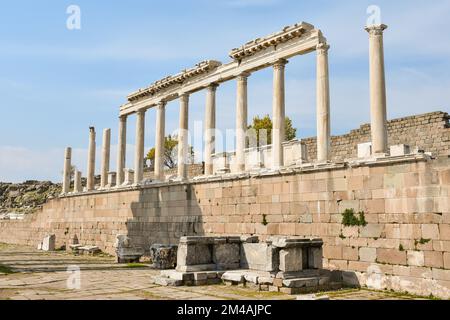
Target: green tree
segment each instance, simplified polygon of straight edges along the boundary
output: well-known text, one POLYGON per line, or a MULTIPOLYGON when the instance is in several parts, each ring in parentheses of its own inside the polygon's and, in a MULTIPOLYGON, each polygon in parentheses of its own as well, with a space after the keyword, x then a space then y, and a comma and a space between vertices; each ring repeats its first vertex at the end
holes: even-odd
MULTIPOLYGON (((252 125, 249 126, 248 129, 253 129, 256 131, 258 147, 260 144, 260 130, 266 130, 267 134, 267 144, 272 144, 272 132, 273 124, 271 119, 269 115, 265 115, 262 119, 258 116, 254 117, 252 125)), ((288 141, 295 139, 296 135, 297 129, 292 127, 292 121, 289 117, 285 117, 285 140, 288 141)))
MULTIPOLYGON (((165 139, 164 165, 166 168, 171 169, 176 168, 178 164, 177 162, 178 158, 178 140, 177 136, 168 135, 165 139)), ((150 166, 154 169, 155 152, 155 148, 151 148, 148 153, 145 160, 150 160, 150 166)), ((192 146, 189 146, 189 152, 190 156, 189 163, 194 163, 194 152, 192 146)))

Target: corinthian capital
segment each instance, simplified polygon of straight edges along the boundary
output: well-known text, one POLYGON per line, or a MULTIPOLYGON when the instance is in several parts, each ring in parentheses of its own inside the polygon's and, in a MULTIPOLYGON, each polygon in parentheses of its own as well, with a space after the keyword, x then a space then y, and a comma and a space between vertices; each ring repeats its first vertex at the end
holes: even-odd
POLYGON ((277 61, 273 64, 273 67, 275 70, 280 69, 284 69, 286 64, 288 63, 288 61, 284 59, 281 59, 277 61))
POLYGON ((328 44, 324 43, 321 43, 316 46, 316 50, 318 54, 327 54, 329 49, 330 49, 330 46, 328 44))
POLYGON ((382 35, 384 30, 388 28, 388 26, 384 24, 380 24, 378 25, 374 25, 366 26, 365 29, 370 35, 382 35))

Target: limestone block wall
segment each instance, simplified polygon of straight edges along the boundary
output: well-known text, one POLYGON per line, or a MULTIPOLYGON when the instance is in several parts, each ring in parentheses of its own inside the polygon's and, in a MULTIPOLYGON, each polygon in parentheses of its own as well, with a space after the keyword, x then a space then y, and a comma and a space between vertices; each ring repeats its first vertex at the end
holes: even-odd
MULTIPOLYGON (((188 177, 191 178, 198 176, 200 176, 204 174, 204 165, 202 164, 190 164, 192 165, 188 165, 187 172, 188 170, 188 177)), ((145 169, 144 172, 144 179, 154 179, 154 173, 153 169, 145 169)), ((177 167, 172 169, 165 169, 164 173, 165 173, 166 176, 172 176, 177 175, 178 171, 177 167)))
POLYGON ((180 184, 165 185, 55 199, 46 204, 41 212, 23 221, 0 221, 0 242, 29 244, 34 246, 48 233, 56 233, 57 247, 67 243, 76 235, 83 244, 97 245, 106 252, 112 253, 116 234, 128 234, 134 242, 147 248, 153 243, 177 243, 180 236, 191 235, 258 235, 263 239, 273 235, 319 237, 324 240, 324 262, 326 268, 344 270, 347 282, 379 289, 387 289, 450 298, 450 158, 443 158, 436 160, 418 160, 356 167, 338 166, 327 169, 290 173, 180 184), (342 213, 346 208, 364 212, 367 225, 347 227, 342 224, 342 213))
MULTIPOLYGON (((450 145, 450 127, 449 122, 450 116, 444 112, 439 111, 430 113, 402 118, 392 120, 388 122, 388 145, 407 144, 413 147, 419 147, 438 156, 445 156, 449 155, 450 145)), ((357 157, 357 145, 361 143, 370 142, 371 138, 370 124, 364 124, 359 129, 353 130, 348 134, 332 137, 332 159, 335 161, 343 161, 343 160, 357 157)), ((316 148, 316 137, 312 138, 301 139, 307 145, 309 158, 313 160, 317 159, 316 148)))

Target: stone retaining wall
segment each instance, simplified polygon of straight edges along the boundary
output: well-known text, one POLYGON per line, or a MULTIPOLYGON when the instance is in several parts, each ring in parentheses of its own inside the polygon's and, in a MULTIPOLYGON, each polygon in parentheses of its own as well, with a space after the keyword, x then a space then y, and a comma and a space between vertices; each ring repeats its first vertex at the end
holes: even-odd
POLYGON ((324 263, 327 268, 351 271, 346 281, 368 286, 450 298, 450 158, 435 160, 425 160, 400 163, 390 163, 350 168, 345 166, 299 173, 291 173, 181 184, 154 186, 143 189, 75 196, 51 200, 42 211, 23 221, 0 221, 0 242, 24 244, 36 246, 48 232, 56 234, 57 246, 69 243, 75 234, 82 244, 96 245, 108 253, 114 253, 113 245, 117 234, 128 234, 136 245, 142 245, 148 250, 152 243, 177 243, 180 236, 211 235, 258 235, 262 239, 275 235, 318 237, 324 239, 324 263), (364 212, 367 226, 345 227, 342 223, 342 213, 346 208, 364 212))

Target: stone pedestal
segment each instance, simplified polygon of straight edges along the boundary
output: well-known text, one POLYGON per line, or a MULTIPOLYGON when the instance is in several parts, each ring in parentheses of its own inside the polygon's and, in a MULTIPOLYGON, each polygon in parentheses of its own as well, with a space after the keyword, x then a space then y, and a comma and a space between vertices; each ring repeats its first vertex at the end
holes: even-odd
POLYGON ((46 251, 55 251, 56 236, 54 235, 47 235, 43 240, 41 244, 41 250, 46 251))
POLYGON ((108 175, 108 183, 106 187, 107 188, 111 188, 115 186, 116 186, 117 180, 117 173, 115 172, 109 172, 108 175))
POLYGON ((130 169, 124 169, 124 181, 123 185, 125 185, 125 186, 134 184, 134 177, 135 175, 134 170, 130 169))

